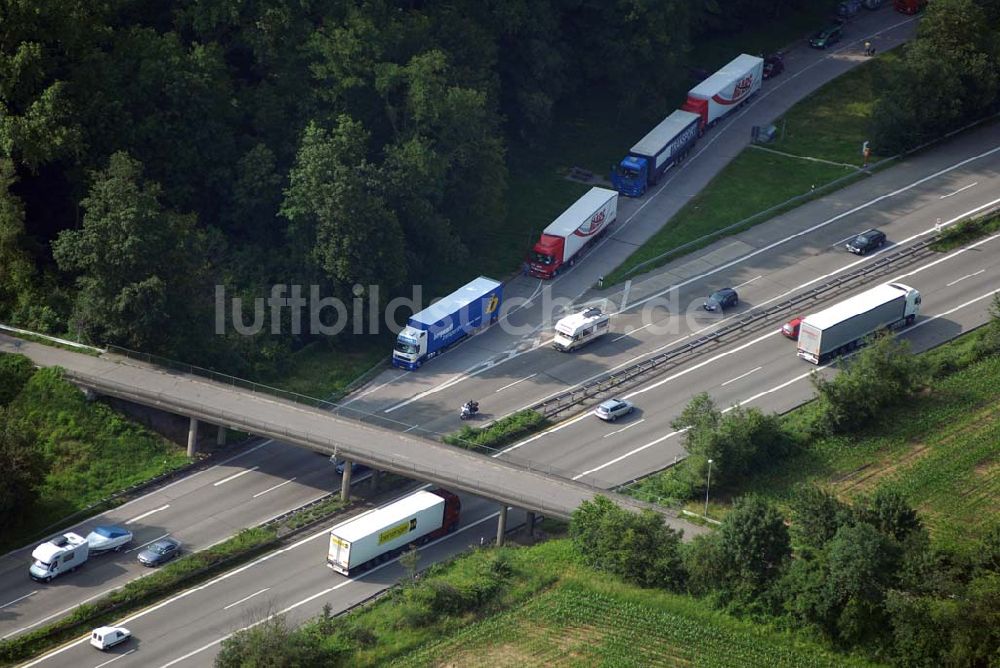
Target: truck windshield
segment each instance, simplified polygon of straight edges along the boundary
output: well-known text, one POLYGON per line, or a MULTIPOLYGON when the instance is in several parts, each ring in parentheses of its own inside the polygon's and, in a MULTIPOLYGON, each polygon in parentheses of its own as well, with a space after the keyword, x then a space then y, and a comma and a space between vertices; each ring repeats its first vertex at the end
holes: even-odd
POLYGON ((416 354, 419 350, 417 345, 399 340, 397 340, 394 349, 395 351, 407 354, 416 354))
POLYGON ((36 559, 33 561, 33 565, 38 567, 44 570, 51 570, 51 564, 36 559))
POLYGON ((532 252, 532 260, 537 263, 544 265, 551 265, 554 261, 554 257, 551 255, 544 254, 536 252, 532 252))

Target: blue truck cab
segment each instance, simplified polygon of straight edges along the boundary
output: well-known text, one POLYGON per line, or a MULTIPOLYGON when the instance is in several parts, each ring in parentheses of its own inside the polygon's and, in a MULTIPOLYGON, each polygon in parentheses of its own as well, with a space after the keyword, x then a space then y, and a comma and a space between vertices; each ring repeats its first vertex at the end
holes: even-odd
POLYGON ((498 316, 503 294, 503 283, 489 278, 479 277, 463 287, 410 317, 407 326, 398 334, 392 357, 393 366, 410 370, 418 369, 423 362, 437 355, 449 346, 496 321, 498 316))
POLYGON ((679 110, 674 112, 658 125, 632 148, 628 155, 614 168, 612 175, 612 182, 616 190, 623 195, 634 197, 642 196, 648 187, 655 185, 666 171, 681 161, 698 139, 700 115, 690 112, 679 110))

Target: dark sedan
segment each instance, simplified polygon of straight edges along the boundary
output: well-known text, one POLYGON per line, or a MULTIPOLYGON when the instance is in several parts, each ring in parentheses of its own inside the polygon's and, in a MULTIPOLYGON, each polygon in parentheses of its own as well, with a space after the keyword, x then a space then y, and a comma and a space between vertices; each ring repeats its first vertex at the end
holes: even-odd
POLYGON ((860 234, 854 238, 846 245, 846 249, 854 254, 863 255, 880 248, 886 243, 886 235, 878 229, 870 229, 860 234))
POLYGON ((175 539, 165 538, 156 541, 149 545, 138 554, 138 559, 140 563, 152 567, 161 565, 169 561, 174 558, 180 553, 181 543, 175 539))
POLYGON ((732 288, 723 288, 711 294, 703 304, 703 308, 707 311, 723 310, 737 306, 739 301, 737 292, 732 288))

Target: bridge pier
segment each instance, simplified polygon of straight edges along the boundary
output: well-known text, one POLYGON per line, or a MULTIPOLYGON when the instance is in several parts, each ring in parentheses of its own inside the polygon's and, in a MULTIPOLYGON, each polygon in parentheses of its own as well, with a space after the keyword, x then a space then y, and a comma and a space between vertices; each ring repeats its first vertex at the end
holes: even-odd
POLYGON ((198 437, 199 421, 195 418, 190 418, 187 446, 187 457, 194 457, 197 453, 198 449, 197 444, 198 437))
POLYGON ((370 490, 373 494, 377 491, 379 478, 381 472, 377 469, 371 469, 370 490))
POLYGON ((227 431, 225 427, 221 425, 217 425, 216 444, 218 446, 222 446, 226 445, 227 431))
POLYGON ((528 511, 526 519, 528 536, 530 537, 534 535, 534 527, 536 516, 533 511, 528 511))
POLYGON ((508 508, 506 504, 501 504, 498 520, 498 524, 496 544, 498 546, 503 546, 506 530, 508 508))
POLYGON ((351 478, 353 463, 351 460, 344 460, 344 471, 342 475, 341 494, 341 500, 345 502, 349 500, 350 492, 351 478))

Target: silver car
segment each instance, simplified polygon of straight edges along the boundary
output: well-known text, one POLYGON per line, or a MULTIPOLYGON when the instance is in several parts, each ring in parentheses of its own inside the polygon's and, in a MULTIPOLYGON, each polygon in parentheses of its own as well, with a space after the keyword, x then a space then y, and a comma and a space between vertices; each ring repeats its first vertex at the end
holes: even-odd
POLYGON ((630 402, 626 400, 616 399, 610 399, 600 404, 595 411, 594 414, 602 420, 613 422, 622 416, 630 414, 634 409, 634 405, 630 402))
POLYGON ((138 561, 147 566, 159 566, 169 561, 174 558, 180 553, 181 543, 175 539, 169 538, 165 538, 156 541, 149 545, 138 554, 138 561))

